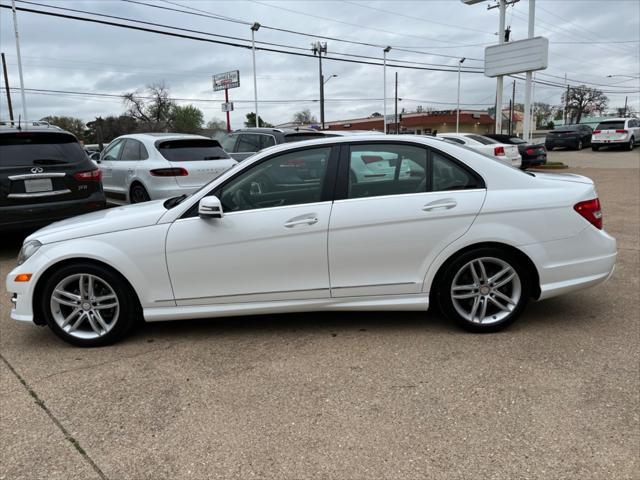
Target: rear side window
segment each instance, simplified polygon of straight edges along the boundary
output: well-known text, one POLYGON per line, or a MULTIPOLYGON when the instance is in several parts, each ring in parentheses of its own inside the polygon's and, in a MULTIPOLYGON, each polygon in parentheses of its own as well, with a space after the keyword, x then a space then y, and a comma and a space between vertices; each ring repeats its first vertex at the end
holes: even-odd
POLYGON ((170 140, 157 143, 158 150, 164 158, 171 162, 192 161, 200 161, 211 160, 228 159, 229 157, 216 140, 208 139, 182 139, 178 140, 170 140))
POLYGON ((148 158, 148 154, 146 149, 142 143, 136 140, 132 139, 127 139, 120 159, 133 161, 134 160, 143 160, 148 158))
POLYGON ((603 130, 609 130, 624 129, 624 121, 605 121, 607 122, 603 122, 599 123, 596 129, 603 130))
POLYGON ((256 152, 261 149, 260 144, 262 135, 250 133, 241 133, 239 137, 238 145, 236 151, 239 152, 256 152))
POLYGON ((432 182, 431 191, 459 190, 477 188, 481 188, 482 184, 473 174, 439 152, 432 150, 432 182))
POLYGON ((41 166, 74 163, 87 160, 87 156, 75 137, 68 134, 31 132, 14 132, 7 134, 0 134, 0 166, 32 166, 37 165, 41 166))

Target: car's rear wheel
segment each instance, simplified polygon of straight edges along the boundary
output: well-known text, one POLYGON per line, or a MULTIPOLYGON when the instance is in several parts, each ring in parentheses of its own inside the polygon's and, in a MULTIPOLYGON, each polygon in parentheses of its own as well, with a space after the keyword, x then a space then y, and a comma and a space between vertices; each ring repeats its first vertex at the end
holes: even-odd
POLYGON ((110 269, 91 263, 79 263, 63 266, 46 279, 41 300, 40 311, 49 326, 57 336, 71 344, 83 347, 92 347, 105 345, 115 342, 126 334, 134 324, 139 312, 137 298, 124 278, 110 269))
POLYGON ((627 149, 628 151, 632 151, 634 149, 634 145, 635 141, 633 137, 630 140, 628 146, 627 144, 627 149))
POLYGON ((464 253, 448 265, 442 277, 442 282, 438 287, 438 298, 441 309, 446 316, 456 321, 461 327, 474 332, 492 332, 500 330, 513 323, 522 312, 528 301, 530 289, 527 271, 517 258, 496 248, 481 248, 464 253))
POLYGON ((130 196, 130 203, 140 203, 149 201, 150 197, 148 193, 144 187, 140 184, 136 183, 131 187, 130 196))

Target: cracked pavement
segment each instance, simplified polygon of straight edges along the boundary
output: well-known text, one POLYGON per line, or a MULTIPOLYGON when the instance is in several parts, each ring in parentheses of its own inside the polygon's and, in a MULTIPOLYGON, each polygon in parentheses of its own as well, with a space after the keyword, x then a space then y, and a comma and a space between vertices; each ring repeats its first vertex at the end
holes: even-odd
MULTIPOLYGON (((640 454, 639 282, 640 232, 640 152, 550 152, 550 160, 567 162, 573 172, 594 178, 603 204, 605 228, 619 240, 619 258, 613 279, 598 287, 530 305, 521 319, 506 332, 490 335, 466 334, 432 314, 398 312, 298 314, 188 321, 146 325, 116 346, 84 350, 64 344, 47 329, 9 320, 9 294, 0 292, 0 479, 82 479, 339 478, 450 478, 454 479, 573 478, 637 478, 640 454)), ((0 239, 0 272, 2 279, 13 265, 23 237, 13 236, 0 239)))

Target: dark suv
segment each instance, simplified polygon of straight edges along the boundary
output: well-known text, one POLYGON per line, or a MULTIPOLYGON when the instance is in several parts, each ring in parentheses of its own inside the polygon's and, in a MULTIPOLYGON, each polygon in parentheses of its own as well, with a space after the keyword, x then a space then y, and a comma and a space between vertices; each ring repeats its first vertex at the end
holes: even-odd
POLYGON ((328 135, 317 130, 304 128, 283 129, 271 128, 245 128, 237 130, 222 137, 218 138, 223 148, 231 157, 237 161, 242 161, 257 152, 265 148, 278 144, 320 138, 324 138, 328 135))
POLYGON ((54 126, 19 129, 19 127, 0 127, 0 231, 16 230, 40 227, 57 220, 104 208, 106 203, 101 181, 101 172, 87 156, 75 136, 54 126))

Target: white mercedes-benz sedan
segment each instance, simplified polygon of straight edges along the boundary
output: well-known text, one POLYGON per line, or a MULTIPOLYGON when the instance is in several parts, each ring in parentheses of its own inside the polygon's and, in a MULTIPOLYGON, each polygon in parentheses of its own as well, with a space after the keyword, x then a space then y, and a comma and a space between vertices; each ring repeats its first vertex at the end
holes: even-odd
POLYGON ((57 222, 26 238, 15 269, 7 275, 7 288, 13 295, 12 318, 50 327, 60 338, 79 346, 102 346, 123 337, 140 318, 148 322, 236 315, 333 310, 385 310, 426 311, 431 304, 465 328, 479 332, 495 331, 512 323, 520 315, 529 299, 539 300, 596 285, 613 274, 617 242, 603 230, 600 203, 592 180, 578 175, 527 173, 467 149, 433 137, 364 135, 355 137, 338 137, 274 146, 234 167, 191 195, 109 209, 57 222), (353 166, 386 162, 389 169, 361 174, 353 166))

